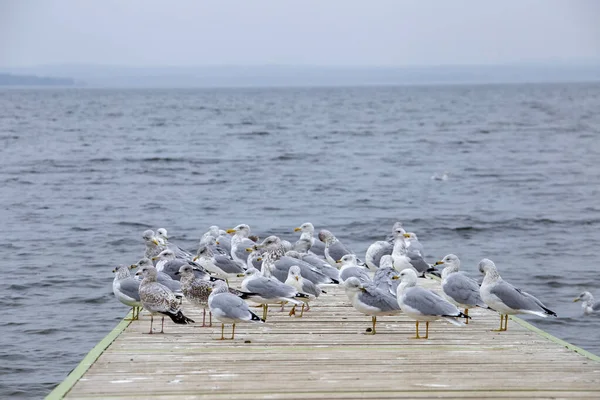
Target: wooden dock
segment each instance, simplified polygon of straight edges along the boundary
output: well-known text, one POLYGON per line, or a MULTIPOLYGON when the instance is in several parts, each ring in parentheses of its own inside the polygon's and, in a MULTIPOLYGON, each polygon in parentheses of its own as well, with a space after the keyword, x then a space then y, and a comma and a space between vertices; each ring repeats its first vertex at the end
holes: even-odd
MULTIPOLYGON (((267 325, 239 324, 234 341, 220 341, 220 324, 215 323, 211 329, 165 323, 165 334, 148 335, 149 317, 143 312, 139 321, 120 323, 47 398, 160 399, 204 398, 219 399, 303 399, 504 398, 600 398, 600 358, 554 337, 517 318, 510 318, 508 332, 490 332, 500 324, 498 314, 485 310, 470 310, 473 321, 463 328, 439 321, 430 324, 430 340, 413 340, 415 323, 404 316, 378 318, 377 335, 363 335, 371 323, 370 318, 359 313, 350 306, 342 288, 333 288, 320 298, 303 318, 290 317, 275 307, 270 309, 267 325)), ((184 303, 184 313, 199 322, 202 318, 201 312, 184 303)), ((439 289, 438 281, 419 280, 423 286, 439 289)))

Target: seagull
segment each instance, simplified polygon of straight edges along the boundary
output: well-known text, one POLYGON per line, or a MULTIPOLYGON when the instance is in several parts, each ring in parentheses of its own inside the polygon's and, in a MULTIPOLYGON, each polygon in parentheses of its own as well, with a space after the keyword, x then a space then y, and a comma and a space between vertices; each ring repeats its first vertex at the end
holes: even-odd
POLYGON ((188 264, 181 266, 177 274, 180 275, 180 281, 183 293, 185 297, 189 302, 198 307, 203 309, 203 318, 202 327, 212 327, 212 315, 209 311, 209 325, 205 324, 206 309, 208 306, 208 299, 211 292, 212 285, 209 280, 199 279, 195 277, 193 267, 188 264))
POLYGON ((395 270, 392 265, 393 261, 390 255, 384 255, 381 259, 380 267, 375 273, 373 277, 373 282, 377 288, 395 297, 397 293, 397 287, 399 284, 399 278, 398 271, 395 270))
POLYGON ((575 302, 582 301, 582 307, 584 315, 589 315, 600 311, 600 303, 595 303, 594 298, 590 292, 585 291, 572 301, 575 302))
POLYGON ((232 323, 232 335, 230 340, 234 340, 235 328, 236 323, 241 322, 248 322, 263 323, 266 321, 260 318, 250 310, 248 304, 239 297, 229 293, 228 288, 226 283, 222 281, 215 281, 212 286, 210 295, 208 299, 208 304, 210 308, 210 312, 221 322, 222 328, 221 336, 220 340, 225 340, 224 335, 224 323, 232 323))
POLYGON ((318 235, 320 240, 325 244, 325 258, 332 266, 336 267, 336 261, 340 259, 347 254, 355 254, 341 243, 330 231, 326 230, 321 230, 318 235))
POLYGON ((245 224, 240 224, 233 228, 226 231, 228 233, 233 235, 231 238, 231 257, 236 261, 244 265, 246 264, 248 253, 246 249, 251 247, 255 245, 255 242, 248 238, 250 234, 250 227, 245 224))
POLYGON ((192 254, 182 249, 176 245, 168 241, 167 229, 163 228, 159 228, 157 231, 157 239, 160 244, 168 249, 172 250, 177 258, 187 260, 192 260, 193 256, 192 254))
POLYGON ((263 277, 256 268, 251 268, 245 271, 245 278, 241 283, 242 290, 253 293, 257 296, 252 301, 263 305, 263 320, 267 320, 268 305, 290 302, 296 305, 300 305, 303 303, 298 299, 307 299, 308 295, 298 292, 294 287, 285 284, 274 278, 263 277))
POLYGON ((136 320, 139 319, 139 312, 142 306, 139 294, 139 289, 140 281, 131 276, 129 268, 120 264, 113 271, 115 275, 113 282, 113 292, 116 298, 122 303, 131 307, 132 307, 132 320, 136 320))
POLYGON ((143 231, 142 237, 145 243, 146 248, 144 256, 149 259, 157 255, 168 247, 165 246, 160 244, 160 243, 156 237, 154 231, 150 230, 143 231))
MULTIPOLYGON (((288 271, 288 276, 285 282, 285 284, 289 285, 295 288, 299 293, 303 293, 309 296, 307 299, 303 299, 303 302, 300 317, 303 317, 303 313, 306 305, 306 311, 310 311, 309 301, 319 297, 322 292, 321 288, 317 285, 310 281, 302 277, 300 267, 296 265, 290 267, 288 271)), ((295 305, 290 312, 291 315, 295 315, 295 305)))
MULTIPOLYGON (((165 286, 174 293, 177 298, 180 299, 184 296, 181 290, 181 285, 179 281, 171 278, 171 276, 161 271, 157 271, 157 282, 165 286)), ((135 264, 130 265, 128 269, 133 269, 138 268, 138 270, 146 266, 153 266, 152 261, 146 258, 142 258, 135 264)), ((170 251, 169 249, 164 251, 170 251)))
POLYGON ((480 295, 484 302, 491 308, 500 314, 500 328, 493 331, 507 331, 508 315, 521 314, 533 314, 541 317, 554 316, 558 316, 555 312, 549 309, 539 300, 533 296, 519 289, 504 281, 499 274, 495 265, 490 259, 482 259, 478 266, 481 273, 485 275, 480 288, 480 295))
POLYGON ((228 279, 230 277, 244 272, 245 260, 243 264, 230 258, 225 255, 213 253, 210 247, 205 245, 198 248, 198 255, 194 258, 197 263, 208 271, 211 272, 224 279, 228 279))
POLYGON ((372 328, 369 334, 373 335, 376 334, 376 328, 377 316, 390 315, 395 315, 401 312, 400 308, 394 297, 381 290, 377 289, 373 283, 369 282, 361 282, 357 277, 349 277, 343 284, 345 292, 353 307, 358 311, 364 314, 372 317, 372 328))
POLYGON ((367 250, 365 256, 365 262, 369 269, 373 271, 377 270, 380 266, 381 258, 385 255, 391 255, 393 250, 394 243, 397 237, 406 233, 400 222, 396 222, 393 226, 391 234, 385 241, 377 241, 370 245, 367 250))
POLYGON ((318 241, 314 238, 314 228, 313 223, 307 222, 294 229, 294 232, 302 231, 301 235, 299 239, 294 246, 294 250, 298 251, 302 253, 310 252, 320 257, 326 258, 324 253, 325 247, 324 242, 318 241))
POLYGON ((371 279, 367 272, 370 271, 366 268, 358 265, 356 256, 353 254, 347 254, 342 257, 336 263, 341 266, 339 273, 341 281, 343 282, 349 278, 354 277, 358 278, 361 282, 366 281, 371 281, 371 279))
POLYGON ((416 320, 416 334, 415 339, 428 339, 429 322, 437 320, 441 318, 455 325, 464 326, 462 322, 455 320, 459 317, 470 318, 459 311, 457 307, 450 303, 434 292, 421 287, 417 287, 417 275, 413 268, 408 268, 401 271, 399 275, 400 284, 397 289, 397 302, 404 313, 411 318, 416 320), (419 321, 426 321, 426 333, 424 337, 419 336, 419 321))
MULTIPOLYGON (((468 309, 476 307, 489 308, 481 298, 479 290, 480 288, 478 282, 459 271, 460 265, 460 260, 455 254, 448 254, 441 260, 435 263, 435 265, 445 265, 442 275, 442 281, 441 286, 444 297, 453 304, 458 307, 464 308, 464 314, 468 316, 468 309)), ((464 322, 468 325, 468 317, 464 322)))
POLYGON ((181 311, 179 302, 171 290, 165 286, 157 282, 157 272, 155 268, 151 266, 144 266, 136 272, 136 275, 141 275, 143 278, 140 284, 139 290, 140 298, 143 308, 149 312, 151 317, 151 322, 149 334, 153 333, 152 328, 154 315, 161 315, 162 320, 160 333, 164 333, 164 315, 169 316, 175 324, 186 324, 196 322, 185 316, 181 311))

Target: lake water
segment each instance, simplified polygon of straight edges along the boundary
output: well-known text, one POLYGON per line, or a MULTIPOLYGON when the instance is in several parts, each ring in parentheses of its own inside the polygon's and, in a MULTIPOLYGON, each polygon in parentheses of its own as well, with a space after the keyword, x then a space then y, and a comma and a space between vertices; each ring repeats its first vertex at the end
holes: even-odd
POLYGON ((484 256, 495 261, 503 278, 535 294, 560 315, 558 319, 527 318, 540 328, 600 355, 600 317, 581 317, 581 308, 571 300, 585 288, 600 297, 597 256, 600 242, 600 84, 531 85, 189 90, 139 90, 41 89, 0 91, 0 220, 4 238, 1 268, 0 301, 5 319, 0 337, 0 398, 38 398, 48 393, 128 311, 112 297, 112 268, 138 260, 145 250, 140 234, 147 228, 167 227, 174 243, 194 251, 201 234, 213 223, 225 228, 247 222, 258 235, 277 234, 294 241, 293 228, 309 220, 318 228, 327 228, 362 255, 370 243, 385 237, 396 219, 418 234, 430 263, 451 252, 460 256, 465 271, 478 278, 477 263, 484 256), (450 172, 448 181, 430 180, 433 173, 450 172))

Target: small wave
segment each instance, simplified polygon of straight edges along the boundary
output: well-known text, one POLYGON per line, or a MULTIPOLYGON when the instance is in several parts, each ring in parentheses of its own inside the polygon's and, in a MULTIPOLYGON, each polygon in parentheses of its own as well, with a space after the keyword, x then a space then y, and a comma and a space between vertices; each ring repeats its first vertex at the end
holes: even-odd
POLYGON ((145 223, 132 222, 126 221, 121 221, 117 223, 117 225, 122 226, 126 226, 133 227, 150 229, 151 227, 152 226, 145 223))

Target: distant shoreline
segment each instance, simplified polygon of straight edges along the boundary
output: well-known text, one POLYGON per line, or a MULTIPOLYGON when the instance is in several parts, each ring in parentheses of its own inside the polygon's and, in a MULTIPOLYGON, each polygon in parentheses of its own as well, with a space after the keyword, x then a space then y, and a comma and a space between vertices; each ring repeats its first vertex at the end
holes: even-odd
POLYGON ((32 75, 22 75, 7 73, 0 73, 0 87, 29 87, 33 86, 38 87, 46 87, 50 86, 54 87, 58 86, 67 87, 74 86, 76 83, 74 79, 32 75))

